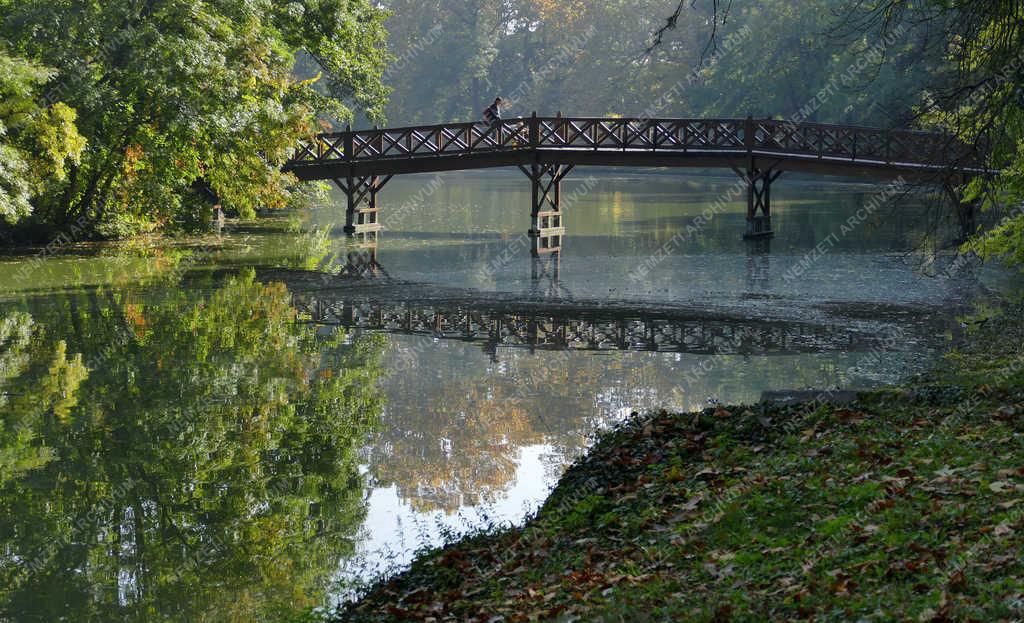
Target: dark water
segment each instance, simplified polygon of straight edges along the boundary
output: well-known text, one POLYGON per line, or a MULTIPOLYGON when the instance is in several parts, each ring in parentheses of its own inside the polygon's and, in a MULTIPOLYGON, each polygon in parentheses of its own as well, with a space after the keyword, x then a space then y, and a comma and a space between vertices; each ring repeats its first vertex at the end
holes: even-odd
POLYGON ((951 234, 933 223, 925 200, 876 204, 878 186, 780 183, 774 197, 776 238, 767 245, 743 242, 743 197, 717 204, 733 183, 726 179, 577 172, 565 186, 567 237, 559 257, 532 258, 525 237, 529 186, 516 174, 417 176, 393 180, 382 195, 387 230, 375 248, 351 246, 333 225, 344 219, 336 207, 228 230, 223 235, 193 242, 62 248, 0 261, 0 621, 292 621, 349 593, 349 583, 408 561, 416 548, 489 521, 518 521, 537 506, 568 463, 585 450, 593 434, 636 409, 697 409, 715 402, 757 401, 764 390, 869 386, 898 380, 930 366, 960 330, 956 316, 1017 286, 995 270, 946 269, 948 258, 931 250, 951 234))

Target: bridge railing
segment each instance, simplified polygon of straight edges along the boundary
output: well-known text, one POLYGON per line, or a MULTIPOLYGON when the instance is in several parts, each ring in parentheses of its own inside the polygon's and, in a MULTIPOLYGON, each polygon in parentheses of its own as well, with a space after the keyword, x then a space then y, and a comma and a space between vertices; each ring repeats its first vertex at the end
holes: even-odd
POLYGON ((779 120, 733 119, 647 119, 547 118, 538 120, 540 128, 540 147, 604 150, 609 149, 667 151, 717 151, 775 153, 800 156, 899 163, 928 164, 952 161, 966 156, 966 151, 950 137, 932 133, 810 123, 795 123, 779 120))
POLYGON ((533 117, 505 120, 496 124, 462 123, 324 134, 302 143, 290 165, 320 164, 329 162, 467 155, 489 152, 546 149, 607 151, 699 152, 772 153, 794 157, 822 158, 879 163, 942 166, 965 166, 970 159, 970 150, 950 136, 934 133, 764 119, 666 119, 533 117))
POLYGON ((463 123, 389 129, 379 129, 318 135, 313 140, 302 143, 293 158, 293 162, 304 163, 318 163, 340 160, 357 160, 467 154, 531 148, 530 137, 527 123, 506 119, 499 124, 463 123))

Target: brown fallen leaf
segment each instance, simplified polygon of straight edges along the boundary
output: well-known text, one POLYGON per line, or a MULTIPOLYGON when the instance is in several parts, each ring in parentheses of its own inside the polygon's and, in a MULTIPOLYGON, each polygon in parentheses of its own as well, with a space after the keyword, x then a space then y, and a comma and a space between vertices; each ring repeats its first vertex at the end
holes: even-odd
POLYGON ((841 409, 834 412, 835 415, 839 422, 844 423, 855 423, 863 421, 869 417, 865 413, 847 409, 841 409))

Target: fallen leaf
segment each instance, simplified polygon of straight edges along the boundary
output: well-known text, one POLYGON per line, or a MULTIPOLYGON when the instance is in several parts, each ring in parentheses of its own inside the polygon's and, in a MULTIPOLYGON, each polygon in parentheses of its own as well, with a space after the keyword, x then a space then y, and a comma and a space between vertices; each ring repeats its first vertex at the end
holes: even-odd
POLYGON ((1008 522, 1003 522, 996 526, 992 533, 996 536, 1007 536, 1015 533, 1015 531, 1010 526, 1008 522))
POLYGON ((854 423, 863 421, 867 418, 867 414, 849 409, 841 409, 834 412, 837 419, 842 423, 854 423))
POLYGON ((997 481, 990 484, 988 488, 995 493, 1002 493, 1009 490, 1014 490, 1014 484, 1004 481, 997 481))

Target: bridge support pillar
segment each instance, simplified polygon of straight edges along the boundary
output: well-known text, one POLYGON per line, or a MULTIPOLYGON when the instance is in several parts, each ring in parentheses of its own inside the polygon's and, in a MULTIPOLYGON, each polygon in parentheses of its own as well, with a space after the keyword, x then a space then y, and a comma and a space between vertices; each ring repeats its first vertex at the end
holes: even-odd
POLYGON ((771 184, 781 175, 781 171, 763 170, 755 167, 751 167, 745 172, 736 172, 747 181, 748 186, 747 225, 744 239, 754 239, 769 238, 774 235, 771 219, 771 184))
POLYGON ((339 179, 334 180, 335 184, 346 194, 347 201, 345 233, 371 243, 376 241, 378 234, 383 228, 379 218, 380 210, 377 199, 378 193, 392 177, 368 176, 350 177, 345 180, 339 179))
POLYGON ((560 183, 572 169, 572 165, 535 164, 528 168, 521 166, 521 170, 530 178, 532 185, 531 224, 528 234, 532 240, 531 251, 534 256, 550 253, 556 253, 560 251, 565 232, 560 202, 560 183))

